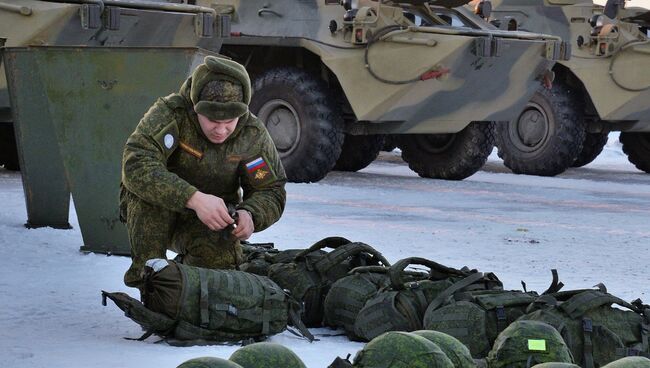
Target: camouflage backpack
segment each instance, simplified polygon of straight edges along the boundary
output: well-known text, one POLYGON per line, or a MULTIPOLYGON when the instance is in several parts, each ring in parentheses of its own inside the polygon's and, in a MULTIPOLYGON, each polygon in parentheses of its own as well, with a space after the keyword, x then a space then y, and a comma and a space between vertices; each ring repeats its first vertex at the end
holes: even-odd
POLYGON ((389 286, 367 301, 363 308, 359 313, 355 323, 355 335, 366 341, 388 331, 413 331, 422 329, 422 319, 429 304, 438 297, 445 299, 447 294, 452 295, 455 291, 473 289, 487 289, 500 288, 502 284, 494 274, 483 274, 475 271, 453 269, 423 258, 414 257, 401 260, 391 267, 388 272, 390 280, 389 286), (426 280, 405 282, 403 278, 404 270, 413 265, 429 267, 429 274, 426 280))
POLYGON ((142 292, 143 303, 123 293, 112 293, 102 292, 104 306, 107 298, 111 299, 126 315, 144 328, 146 332, 139 340, 143 340, 153 334, 159 335, 172 345, 189 345, 234 342, 246 339, 261 339, 285 330, 289 322, 296 326, 304 336, 313 341, 313 337, 300 321, 300 304, 291 298, 276 284, 266 277, 235 270, 216 270, 194 267, 162 259, 148 260, 145 269, 145 286, 142 292))
MULTIPOLYGON (((239 270, 263 276, 268 276, 269 269, 272 264, 281 263, 290 263, 303 249, 289 249, 281 251, 275 248, 273 243, 248 243, 242 242, 243 263, 239 265, 239 270)), ((334 237, 327 238, 321 241, 336 241, 333 239, 338 239, 342 242, 349 243, 349 240, 343 238, 334 237)), ((321 250, 316 252, 311 256, 322 256, 327 253, 321 250)))
POLYGON ((519 320, 535 320, 545 322, 555 327, 560 333, 569 347, 577 363, 584 368, 590 368, 601 367, 613 361, 626 356, 637 356, 650 357, 650 350, 648 339, 650 332, 650 306, 642 304, 640 300, 629 303, 608 293, 602 286, 600 290, 578 290, 556 293, 542 296, 529 308, 529 312, 519 320), (623 308, 613 308, 612 304, 623 308))
MULTIPOLYGON (((332 327, 343 327, 350 339, 355 340, 361 339, 354 332, 354 325, 359 313, 369 299, 375 296, 379 289, 389 286, 390 280, 388 273, 389 268, 381 266, 366 266, 364 267, 358 267, 350 271, 349 275, 335 282, 330 289, 325 298, 324 305, 324 325, 332 327)), ((426 279, 429 273, 412 271, 404 271, 404 277, 407 282, 426 279)))
POLYGON ((303 322, 309 327, 316 327, 322 325, 324 299, 332 284, 339 279, 345 277, 349 271, 358 266, 373 265, 389 265, 388 261, 377 251, 369 245, 358 242, 351 242, 344 238, 332 237, 321 240, 309 248, 298 253, 290 263, 277 263, 270 266, 269 271, 269 277, 281 287, 290 291, 291 295, 303 303, 304 307, 302 318, 303 322), (334 248, 331 252, 323 254, 322 248, 334 248))
MULTIPOLYGON (((464 292, 450 290, 454 293, 447 292, 438 297, 429 304, 423 318, 423 328, 440 331, 450 335, 458 339, 469 348, 473 358, 484 358, 490 350, 498 334, 514 321, 526 313, 527 307, 538 298, 538 293, 532 292, 493 290, 483 290, 464 292)), ((552 270, 553 280, 550 286, 544 293, 556 292, 564 286, 558 280, 557 270, 552 270)))

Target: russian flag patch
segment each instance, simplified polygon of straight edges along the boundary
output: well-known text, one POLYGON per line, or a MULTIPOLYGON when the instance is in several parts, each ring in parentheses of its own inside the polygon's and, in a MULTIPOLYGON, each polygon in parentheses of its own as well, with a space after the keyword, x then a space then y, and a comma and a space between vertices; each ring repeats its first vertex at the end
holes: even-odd
POLYGON ((254 160, 249 162, 245 165, 248 172, 249 173, 251 173, 262 168, 268 167, 265 161, 262 157, 259 157, 254 160))

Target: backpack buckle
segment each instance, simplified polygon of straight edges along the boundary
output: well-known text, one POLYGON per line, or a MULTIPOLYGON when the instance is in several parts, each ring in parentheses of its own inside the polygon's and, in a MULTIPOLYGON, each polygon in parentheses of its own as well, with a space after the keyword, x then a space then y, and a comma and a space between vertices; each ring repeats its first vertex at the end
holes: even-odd
POLYGON ((593 332, 593 324, 591 319, 583 319, 582 323, 583 325, 583 331, 588 332, 593 332))
POLYGON ((233 305, 228 305, 226 312, 228 315, 236 317, 238 316, 238 312, 237 308, 233 305))

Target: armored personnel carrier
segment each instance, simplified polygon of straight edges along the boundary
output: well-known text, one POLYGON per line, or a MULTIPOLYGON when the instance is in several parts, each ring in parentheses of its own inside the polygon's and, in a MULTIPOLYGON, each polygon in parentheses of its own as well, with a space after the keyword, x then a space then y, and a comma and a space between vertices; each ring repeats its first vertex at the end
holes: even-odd
POLYGON ((541 83, 549 78, 548 70, 556 60, 566 57, 560 37, 521 32, 509 32, 496 29, 468 10, 451 8, 462 5, 467 1, 315 0, 302 1, 288 0, 197 0, 198 5, 214 7, 219 14, 232 16, 232 37, 226 39, 220 52, 244 64, 255 81, 251 110, 264 121, 278 148, 290 180, 296 182, 320 181, 331 169, 355 171, 367 166, 378 154, 386 134, 396 134, 403 158, 415 172, 424 177, 459 180, 471 175, 483 165, 493 146, 491 122, 514 119, 524 107, 541 83))
MULTIPOLYGON (((196 46, 217 51, 221 45, 221 37, 229 34, 227 17, 220 17, 213 8, 203 7, 187 4, 174 4, 163 1, 156 2, 139 0, 87 0, 65 1, 3 0, 0 3, 0 38, 5 38, 5 47, 30 46, 77 46, 100 47, 104 46, 135 47, 166 47, 170 46, 189 47, 196 46)), ((4 67, 0 64, 0 165, 4 165, 6 169, 18 169, 19 165, 4 67)))
POLYGON ((536 93, 516 119, 496 127, 496 142, 500 156, 506 165, 516 173, 549 176, 561 173, 571 166, 577 167, 585 165, 594 160, 604 147, 610 131, 621 131, 620 140, 629 160, 640 170, 650 173, 650 72, 650 43, 647 33, 650 17, 647 9, 624 9, 624 1, 611 0, 603 7, 584 0, 536 0, 524 2, 513 0, 493 0, 492 22, 502 28, 552 33, 570 42, 572 53, 570 60, 562 60, 553 67, 555 78, 552 90, 541 90, 536 93))

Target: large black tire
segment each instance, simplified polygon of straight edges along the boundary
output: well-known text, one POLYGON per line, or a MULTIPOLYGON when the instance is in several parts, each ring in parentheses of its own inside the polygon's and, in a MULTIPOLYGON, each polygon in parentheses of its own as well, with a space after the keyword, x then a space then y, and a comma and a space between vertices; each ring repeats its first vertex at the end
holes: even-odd
POLYGON ((320 79, 304 70, 291 67, 283 67, 269 70, 258 76, 253 83, 253 92, 250 108, 265 124, 276 145, 289 181, 294 182, 315 182, 321 180, 334 166, 341 152, 344 138, 344 122, 341 110, 336 98, 332 96, 326 84, 320 79))
POLYGON ((385 135, 384 145, 380 151, 391 152, 397 148, 396 139, 394 135, 385 135))
POLYGON ((493 128, 491 123, 479 122, 473 122, 461 131, 454 134, 429 134, 397 136, 398 146, 402 151, 402 158, 409 164, 409 168, 417 173, 422 177, 451 180, 461 180, 474 174, 484 165, 493 148, 493 128))
POLYGON ((586 165, 592 162, 602 151, 608 140, 609 132, 601 132, 599 133, 586 133, 585 141, 583 142, 583 146, 581 151, 576 159, 572 165, 574 167, 581 167, 586 165))
POLYGON ((6 170, 17 171, 20 169, 14 132, 13 127, 10 123, 0 123, 0 165, 3 165, 6 170))
POLYGON ((505 166, 511 169, 514 173, 545 176, 554 176, 563 172, 573 164, 581 151, 586 132, 586 125, 583 114, 583 99, 573 90, 561 83, 556 82, 551 90, 545 89, 537 91, 524 110, 516 120, 506 123, 497 124, 496 133, 496 144, 498 148, 498 155, 503 159, 505 166))
POLYGON ((623 151, 627 156, 629 161, 633 164, 640 170, 650 174, 650 133, 642 133, 638 132, 634 133, 630 132, 622 132, 620 135, 619 140, 622 144, 623 151))
POLYGON ((376 159, 380 151, 384 145, 385 135, 354 135, 346 134, 341 153, 334 167, 334 170, 355 172, 366 167, 376 159))

